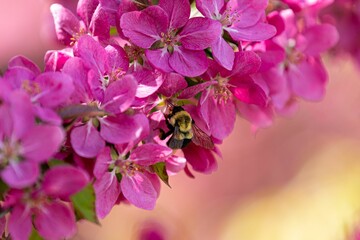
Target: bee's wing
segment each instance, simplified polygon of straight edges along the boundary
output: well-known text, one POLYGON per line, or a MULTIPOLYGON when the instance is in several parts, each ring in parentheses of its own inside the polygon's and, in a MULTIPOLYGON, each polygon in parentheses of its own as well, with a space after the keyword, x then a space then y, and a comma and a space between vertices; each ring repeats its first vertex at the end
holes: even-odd
POLYGON ((197 145, 205 148, 210 150, 214 148, 214 144, 212 140, 209 136, 193 123, 192 125, 193 135, 192 141, 197 145))
POLYGON ((184 139, 181 139, 179 128, 176 126, 174 129, 173 135, 171 137, 168 141, 167 144, 171 149, 180 149, 184 147, 184 139))

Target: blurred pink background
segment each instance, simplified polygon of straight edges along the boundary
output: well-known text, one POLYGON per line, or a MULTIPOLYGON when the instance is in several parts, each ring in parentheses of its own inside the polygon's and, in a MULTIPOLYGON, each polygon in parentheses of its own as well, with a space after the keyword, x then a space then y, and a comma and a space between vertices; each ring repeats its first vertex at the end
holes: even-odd
MULTIPOLYGON (((302 102, 296 114, 288 119, 278 118, 270 129, 259 130, 255 135, 250 129, 250 125, 244 120, 238 118, 234 132, 222 145, 223 159, 218 159, 219 169, 212 175, 196 174, 196 180, 190 179, 183 174, 170 178, 172 190, 164 185, 155 211, 145 211, 124 204, 114 208, 111 214, 101 222, 101 227, 85 222, 79 223, 79 232, 74 239, 80 240, 111 239, 138 239, 139 231, 150 224, 154 225, 166 239, 213 240, 222 239, 271 240, 327 240, 350 239, 354 229, 360 221, 360 69, 356 69, 349 58, 336 59, 326 56, 325 61, 329 71, 330 81, 325 99, 319 103, 310 103, 302 102)), ((2 32, 0 43, 0 68, 5 71, 7 61, 16 54, 25 55, 41 65, 44 53, 49 49, 60 48, 52 40, 54 35, 49 7, 51 3, 45 0, 0 0, 0 28, 2 32)))

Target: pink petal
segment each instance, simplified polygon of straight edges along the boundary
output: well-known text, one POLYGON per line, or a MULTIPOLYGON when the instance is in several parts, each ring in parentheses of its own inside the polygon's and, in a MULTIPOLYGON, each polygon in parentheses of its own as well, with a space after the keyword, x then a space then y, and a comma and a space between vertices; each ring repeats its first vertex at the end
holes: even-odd
POLYGON ((135 76, 130 75, 126 75, 121 79, 110 84, 105 92, 104 99, 102 107, 107 111, 111 113, 115 114, 126 111, 130 107, 134 100, 137 87, 137 82, 134 77, 135 76))
POLYGON ((83 60, 81 58, 75 57, 71 57, 65 64, 63 68, 62 72, 72 77, 74 86, 75 88, 71 97, 71 102, 74 103, 80 103, 89 102, 89 100, 93 98, 88 81, 88 71, 84 64, 83 60))
POLYGON ((123 72, 127 72, 127 71, 129 67, 129 60, 127 55, 123 48, 120 47, 120 46, 113 44, 114 45, 109 45, 105 47, 105 49, 108 55, 109 65, 110 66, 112 66, 112 68, 116 68, 117 70, 121 69, 123 72))
POLYGON ((272 41, 267 41, 265 42, 266 46, 266 51, 264 52, 257 52, 258 55, 261 59, 261 66, 259 70, 259 72, 265 72, 272 68, 276 66, 285 60, 285 51, 283 48, 276 44, 272 41))
POLYGON ((160 40, 160 36, 161 32, 166 33, 169 25, 168 15, 166 13, 161 7, 157 6, 151 6, 142 11, 135 11, 124 13, 121 17, 120 21, 120 25, 122 29, 123 34, 131 40, 135 44, 140 47, 145 48, 150 48, 155 41, 160 40))
POLYGON ((228 70, 230 70, 233 68, 234 60, 235 56, 234 51, 230 45, 220 36, 216 42, 211 46, 213 56, 216 61, 222 66, 228 70))
POLYGON ((228 136, 232 131, 234 127, 236 116, 235 108, 234 104, 230 99, 226 101, 222 101, 220 102, 215 99, 210 95, 206 100, 202 100, 203 98, 202 96, 200 100, 201 104, 200 107, 200 112, 204 119, 208 124, 210 128, 212 136, 216 138, 221 140, 228 136))
POLYGON ((235 25, 241 28, 243 28, 255 25, 260 19, 264 18, 265 12, 265 8, 266 8, 268 4, 268 0, 230 0, 227 4, 227 11, 235 12, 239 17, 240 14, 239 21, 235 21, 235 25))
POLYGON ((80 23, 76 16, 69 10, 61 5, 59 4, 52 4, 50 8, 50 10, 53 16, 55 25, 55 29, 57 36, 58 40, 62 42, 63 44, 68 45, 73 41, 72 38, 74 36, 78 33, 80 32, 80 23))
POLYGON ((216 21, 209 19, 200 17, 190 18, 179 34, 181 43, 184 48, 194 50, 202 50, 214 44, 221 36, 222 31, 222 27, 220 23, 216 21))
POLYGON ((100 119, 101 125, 100 135, 107 141, 111 143, 120 144, 128 143, 138 138, 143 130, 143 126, 138 123, 137 119, 131 116, 128 116, 124 114, 120 114, 114 117, 110 116, 104 119, 100 119))
POLYGON ((245 76, 257 73, 261 65, 261 60, 259 56, 254 52, 250 51, 244 51, 240 52, 236 52, 235 55, 234 66, 231 74, 233 75, 240 76, 245 76))
POLYGON ((0 235, 3 235, 5 231, 6 223, 6 219, 7 218, 4 217, 0 218, 0 235))
POLYGON ((40 172, 38 164, 26 161, 22 161, 22 162, 15 163, 11 163, 1 171, 1 177, 7 185, 8 185, 13 188, 21 189, 22 188, 27 187, 35 183, 39 176, 40 172))
POLYGON ((160 0, 158 4, 161 8, 165 10, 169 17, 169 28, 179 29, 180 28, 184 26, 188 20, 190 16, 190 4, 188 0, 160 0))
POLYGON ((208 18, 212 18, 215 16, 219 15, 222 8, 224 4, 224 0, 196 0, 196 7, 204 16, 208 18))
POLYGON ((237 80, 231 79, 231 84, 235 84, 235 87, 231 88, 231 92, 233 93, 236 98, 245 103, 250 104, 254 104, 262 107, 266 106, 267 102, 267 97, 263 89, 258 85, 250 78, 245 78, 243 79, 235 79, 237 80))
POLYGON ((169 97, 173 95, 179 91, 186 88, 188 84, 187 83, 185 79, 182 75, 175 73, 167 73, 169 74, 164 73, 162 77, 164 78, 163 83, 159 89, 158 92, 163 95, 167 97, 169 97))
POLYGON ((99 1, 97 0, 79 0, 77 6, 77 13, 85 23, 87 27, 88 26, 89 26, 93 15, 96 9, 99 4, 99 1))
POLYGON ((99 40, 102 41, 108 40, 110 37, 110 21, 112 21, 111 17, 112 17, 110 13, 103 8, 100 4, 98 4, 92 16, 89 26, 89 30, 92 34, 94 36, 98 37, 99 40))
POLYGON ((42 89, 40 93, 32 98, 33 101, 38 101, 42 106, 51 108, 56 107, 62 103, 68 100, 74 90, 73 81, 71 77, 63 73, 57 72, 45 72, 38 76, 34 81, 39 84, 39 88, 42 89))
POLYGON ((250 122, 256 129, 259 128, 263 128, 271 126, 273 122, 273 113, 270 107, 264 108, 254 105, 245 104, 241 102, 236 102, 236 107, 242 117, 250 122))
POLYGON ((319 59, 309 59, 295 66, 290 66, 288 73, 288 77, 290 82, 290 86, 294 93, 299 96, 307 100, 314 101, 318 101, 322 99, 325 93, 325 88, 328 80, 327 75, 323 66, 319 59))
POLYGON ((95 39, 88 35, 83 35, 78 41, 77 47, 76 47, 74 55, 80 57, 88 68, 91 68, 96 71, 98 75, 102 75, 108 67, 108 60, 107 62, 108 55, 106 51, 99 42, 98 43, 95 39))
POLYGON ((204 51, 202 51, 188 50, 181 46, 176 49, 170 57, 169 61, 170 65, 175 71, 184 76, 193 77, 198 76, 202 74, 207 70, 208 66, 208 60, 204 51))
POLYGON ((98 155, 96 159, 96 162, 94 168, 94 176, 98 179, 99 179, 107 172, 108 172, 109 165, 110 165, 112 160, 111 157, 110 152, 110 148, 108 147, 106 147, 102 149, 102 150, 98 155))
POLYGON ((34 108, 35 115, 44 122, 53 125, 58 125, 58 126, 62 124, 62 120, 58 113, 53 110, 54 109, 46 108, 42 107, 38 105, 35 105, 34 108))
POLYGON ((133 176, 123 176, 120 184, 122 192, 125 198, 131 203, 135 206, 147 210, 152 210, 155 206, 158 194, 154 187, 152 183, 144 174, 140 172, 136 172, 133 176))
POLYGON ((72 210, 67 206, 63 203, 59 202, 51 202, 49 203, 43 203, 40 208, 36 209, 34 220, 34 224, 40 235, 46 239, 58 239, 71 238, 76 232, 76 227, 75 216, 72 210))
POLYGON ((200 147, 192 143, 190 143, 187 147, 183 149, 184 155, 187 161, 192 167, 195 171, 207 174, 209 174, 217 170, 217 164, 216 160, 211 151, 200 147))
POLYGON ((185 158, 174 155, 166 159, 166 168, 168 175, 170 175, 171 176, 176 174, 184 169, 186 164, 186 160, 185 158))
POLYGON ((72 54, 72 50, 71 48, 71 53, 69 48, 62 50, 50 50, 46 52, 44 57, 45 67, 45 71, 60 71, 62 70, 64 65, 67 61, 73 57, 72 54))
POLYGON ((96 203, 95 201, 96 212, 97 216, 102 219, 106 217, 108 215, 115 204, 121 192, 119 183, 117 180, 116 176, 109 172, 106 172, 101 178, 96 180, 94 184, 94 188, 96 196, 96 203))
POLYGON ((327 24, 319 24, 321 25, 317 25, 307 28, 306 29, 303 34, 306 39, 307 43, 306 48, 302 51, 306 54, 312 56, 316 56, 332 47, 338 42, 339 38, 339 34, 335 27, 333 25, 327 24))
POLYGON ((36 76, 32 70, 22 67, 18 66, 14 66, 6 71, 4 77, 4 82, 7 82, 11 88, 16 89, 23 89, 25 90, 26 85, 24 85, 24 81, 26 83, 32 83, 32 81, 36 76))
POLYGON ((282 109, 285 107, 292 97, 292 93, 290 87, 289 88, 289 83, 287 78, 283 71, 274 68, 264 73, 262 73, 262 75, 270 89, 270 96, 272 105, 277 109, 282 109))
POLYGON ((207 82, 200 83, 189 87, 185 89, 181 93, 178 98, 181 99, 186 99, 194 97, 194 96, 200 92, 201 92, 208 88, 208 87, 217 83, 217 81, 205 81, 207 82))
POLYGON ((90 87, 91 93, 94 97, 97 100, 101 102, 102 102, 104 98, 103 78, 104 77, 99 75, 99 72, 96 71, 91 69, 87 74, 89 87, 90 87))
POLYGON ((166 158, 172 154, 172 149, 169 148, 158 144, 151 143, 147 143, 138 147, 130 153, 129 159, 135 162, 140 165, 147 166, 154 164, 158 162, 165 161, 166 158))
POLYGON ((33 72, 34 76, 36 76, 40 74, 41 72, 38 66, 33 62, 29 59, 23 56, 19 55, 10 59, 8 63, 8 69, 10 69, 14 67, 23 67, 33 72))
MULTIPOLYGON (((21 139, 34 125, 34 120, 35 116, 34 113, 33 106, 29 97, 27 94, 21 91, 13 91, 10 96, 10 105, 9 114, 4 118, 9 118, 11 121, 12 129, 7 129, 13 132, 10 134, 17 139, 21 139)), ((2 115, 5 116, 7 115, 2 115)))
POLYGON ((162 77, 160 72, 158 71, 153 71, 142 69, 139 70, 132 73, 136 79, 138 83, 137 89, 136 92, 136 97, 139 98, 144 98, 149 96, 156 92, 159 88, 163 82, 164 79, 162 77))
POLYGON ((165 72, 172 72, 173 70, 169 64, 169 59, 170 55, 166 48, 161 48, 163 49, 153 50, 146 50, 145 52, 146 56, 150 63, 151 64, 156 68, 161 70, 165 72))
POLYGON ((105 142, 102 137, 101 137, 99 132, 93 125, 91 121, 89 121, 89 122, 81 126, 77 127, 74 128, 71 132, 70 136, 71 144, 75 152, 80 156, 88 158, 96 157, 99 152, 105 147, 105 142))
POLYGON ((32 228, 31 216, 29 210, 26 210, 24 206, 22 205, 16 205, 11 212, 8 222, 8 229, 12 239, 17 240, 28 240, 31 234, 32 228))
POLYGON ((26 135, 22 139, 21 145, 22 147, 21 153, 27 161, 32 161, 41 162, 46 160, 56 153, 60 147, 63 142, 65 136, 63 131, 61 127, 56 126, 44 125, 37 125, 28 131, 26 135))
POLYGON ((232 38, 237 41, 261 41, 266 40, 272 37, 276 34, 276 28, 269 24, 260 22, 256 24, 256 25, 244 28, 236 28, 234 27, 230 29, 227 29, 232 38))
MULTIPOLYGON (((0 138, 2 141, 7 137, 12 135, 13 127, 13 122, 11 117, 3 117, 1 118, 0 119, 0 138)), ((11 109, 9 105, 7 104, 2 104, 0 107, 0 115, 3 116, 10 116, 11 114, 11 109)), ((15 138, 16 139, 17 139, 16 135, 15 138)))
POLYGON ((86 172, 82 170, 72 166, 57 166, 52 168, 46 172, 44 177, 42 186, 45 193, 49 196, 54 197, 58 197, 63 200, 69 200, 70 196, 78 192, 87 185, 90 179, 86 172))

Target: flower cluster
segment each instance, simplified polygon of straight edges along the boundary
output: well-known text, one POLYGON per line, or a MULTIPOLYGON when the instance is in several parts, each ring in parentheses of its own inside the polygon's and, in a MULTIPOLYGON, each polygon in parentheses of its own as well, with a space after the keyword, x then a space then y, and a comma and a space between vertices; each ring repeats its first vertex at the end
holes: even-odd
POLYGON ((360 34, 358 30, 360 27, 360 2, 357 0, 335 0, 333 4, 330 5, 321 11, 320 16, 322 21, 325 22, 330 23, 336 26, 339 32, 340 37, 338 42, 336 46, 330 51, 337 56, 345 54, 351 55, 360 68, 360 34))
POLYGON ((58 3, 51 6, 57 37, 66 47, 61 50, 48 51, 45 56, 45 68, 43 72, 26 57, 18 56, 10 60, 7 70, 0 79, 0 121, 1 231, 4 232, 5 220, 12 239, 25 239, 38 235, 47 239, 59 239, 71 237, 76 232, 76 219, 85 219, 95 222, 105 217, 117 203, 128 203, 143 209, 152 210, 160 193, 160 181, 169 185, 169 177, 181 171, 194 178, 193 171, 209 174, 217 168, 216 155, 221 156, 218 146, 233 130, 237 113, 256 128, 269 126, 275 114, 290 114, 299 98, 316 102, 324 96, 327 77, 319 55, 337 43, 338 33, 332 25, 318 23, 318 11, 331 1, 312 1, 222 0, 121 0, 80 0, 75 14, 58 3))

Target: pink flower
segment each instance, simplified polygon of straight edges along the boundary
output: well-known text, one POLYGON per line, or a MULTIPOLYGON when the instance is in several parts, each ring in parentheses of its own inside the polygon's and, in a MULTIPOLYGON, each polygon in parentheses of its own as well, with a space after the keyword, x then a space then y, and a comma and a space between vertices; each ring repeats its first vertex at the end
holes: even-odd
POLYGON ((76 226, 75 217, 72 207, 60 200, 68 200, 71 195, 81 190, 89 182, 89 178, 83 171, 71 166, 58 166, 47 171, 40 189, 31 189, 31 192, 25 192, 18 190, 10 190, 7 196, 4 204, 5 208, 12 208, 8 222, 8 228, 13 240, 24 240, 29 239, 33 226, 34 225, 39 234, 46 239, 60 239, 72 237, 76 232, 76 226))
POLYGON ((217 170, 217 163, 216 159, 213 154, 212 150, 206 149, 198 146, 192 143, 191 142, 188 146, 183 149, 184 156, 186 160, 192 167, 195 171, 207 174, 209 174, 217 170))
POLYGON ((72 78, 66 74, 59 72, 48 72, 40 73, 40 71, 36 65, 26 58, 21 56, 16 56, 9 61, 9 67, 4 76, 4 81, 7 81, 11 85, 12 89, 20 89, 25 92, 31 97, 31 101, 36 115, 42 120, 49 123, 59 125, 61 124, 61 120, 54 110, 66 102, 71 95, 74 89, 72 78))
POLYGON ((35 125, 35 119, 32 105, 28 96, 18 90, 11 93, 0 105, 0 138, 0 159, 1 169, 0 174, 5 183, 14 188, 22 188, 32 185, 37 179, 40 173, 39 168, 39 164, 46 161, 57 152, 64 138, 64 132, 60 127, 48 125, 35 125))
POLYGON ((296 24, 296 17, 291 10, 285 10, 279 13, 284 20, 286 27, 283 33, 275 38, 274 41, 287 50, 286 53, 285 68, 279 69, 280 73, 284 71, 283 73, 287 80, 287 86, 293 94, 307 100, 314 101, 321 100, 325 93, 325 88, 327 81, 327 74, 321 61, 320 54, 335 45, 338 40, 339 36, 335 28, 329 24, 324 24, 312 25, 303 29, 299 30, 296 24))
POLYGON ((190 11, 189 1, 185 0, 160 0, 158 6, 151 6, 141 11, 135 11, 124 13, 121 18, 120 23, 123 33, 130 41, 138 46, 146 49, 145 54, 151 64, 165 72, 170 72, 175 71, 180 74, 191 77, 197 76, 205 72, 208 66, 206 54, 203 50, 213 44, 218 38, 221 33, 221 25, 217 22, 209 19, 196 17, 189 19, 190 11))
POLYGON ((238 100, 244 103, 257 105, 261 107, 265 107, 267 103, 267 96, 263 90, 250 76, 251 74, 255 74, 258 70, 261 64, 260 59, 254 52, 245 51, 235 53, 235 61, 233 70, 229 71, 221 67, 217 63, 213 62, 206 73, 205 76, 209 81, 188 88, 182 92, 179 97, 182 98, 187 98, 194 95, 202 90, 202 94, 199 100, 199 113, 210 130, 211 135, 217 139, 222 140, 230 134, 234 126, 236 115, 235 116, 236 111, 235 102, 238 100))
POLYGON ((117 159, 112 158, 108 147, 104 148, 97 158, 96 164, 94 170, 94 174, 97 180, 94 185, 97 197, 96 206, 97 215, 101 218, 106 216, 116 202, 120 193, 121 192, 128 201, 137 207, 149 210, 153 209, 159 194, 160 183, 157 176, 150 172, 149 166, 158 162, 163 162, 167 157, 171 155, 172 150, 166 147, 152 143, 147 143, 136 148, 129 153, 125 148, 122 153, 120 151, 117 159), (120 184, 117 178, 120 173, 121 179, 120 184))
POLYGON ((77 7, 77 12, 78 16, 76 16, 68 9, 59 4, 52 4, 50 9, 54 19, 56 33, 58 40, 64 44, 69 46, 77 41, 80 36, 88 33, 93 36, 97 36, 101 40, 108 40, 110 37, 110 26, 115 24, 116 8, 117 4, 113 1, 86 0, 82 1, 79 1, 77 7))
MULTIPOLYGON (((270 38, 275 35, 276 29, 272 26, 263 22, 264 14, 267 4, 267 0, 231 0, 226 2, 222 0, 211 1, 207 0, 196 0, 196 5, 200 12, 206 17, 220 22, 224 31, 228 32, 235 41, 262 41, 270 38)), ((234 51, 230 45, 225 41, 221 35, 220 35, 216 42, 211 45, 212 53, 215 59, 220 65, 229 70, 231 70, 233 66, 235 56, 234 55, 234 51)))

